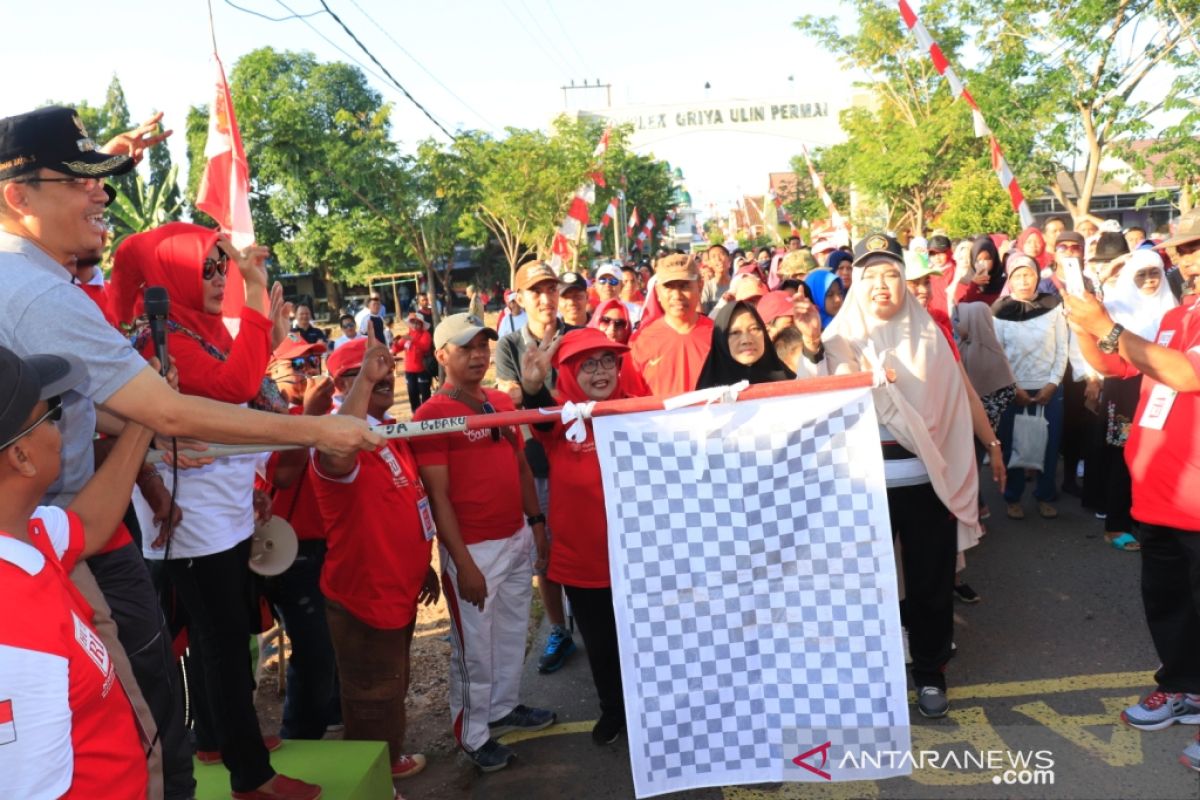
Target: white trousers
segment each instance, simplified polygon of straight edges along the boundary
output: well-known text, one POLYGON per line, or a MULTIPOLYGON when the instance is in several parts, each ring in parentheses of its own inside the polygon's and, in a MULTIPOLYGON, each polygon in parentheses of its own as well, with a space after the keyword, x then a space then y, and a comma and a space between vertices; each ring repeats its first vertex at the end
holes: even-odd
POLYGON ((443 589, 451 615, 452 647, 449 693, 453 731, 458 744, 468 752, 479 749, 489 738, 488 723, 500 720, 517 705, 524 659, 531 595, 532 564, 530 558, 532 530, 524 526, 510 537, 467 545, 472 558, 486 579, 487 593, 483 611, 462 600, 457 590, 457 570, 444 548, 440 549, 443 589))

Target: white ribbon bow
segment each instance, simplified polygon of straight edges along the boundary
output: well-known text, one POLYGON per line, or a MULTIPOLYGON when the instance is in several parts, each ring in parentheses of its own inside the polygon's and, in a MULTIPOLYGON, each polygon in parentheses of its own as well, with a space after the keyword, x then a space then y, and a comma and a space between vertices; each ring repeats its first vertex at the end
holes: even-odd
POLYGON ((568 441, 579 444, 585 442, 587 438, 586 420, 591 419, 595 402, 578 403, 566 402, 561 409, 561 420, 566 429, 565 434, 568 441))

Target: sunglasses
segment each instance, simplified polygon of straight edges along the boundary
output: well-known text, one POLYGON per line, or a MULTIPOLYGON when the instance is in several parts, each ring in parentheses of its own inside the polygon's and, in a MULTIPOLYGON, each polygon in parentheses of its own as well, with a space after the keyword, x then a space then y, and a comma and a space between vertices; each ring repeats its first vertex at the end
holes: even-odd
POLYGON ((1080 245, 1073 243, 1066 243, 1064 244, 1056 245, 1055 252, 1069 252, 1082 253, 1083 249, 1080 245))
POLYGON ((307 367, 318 369, 321 367, 321 356, 318 354, 311 354, 290 359, 290 365, 294 371, 301 371, 307 367))
POLYGON ((344 330, 348 330, 356 328, 356 323, 352 321, 347 321, 342 323, 341 323, 340 327, 344 330))
POLYGON ((616 286, 620 284, 620 279, 613 277, 607 277, 597 278, 595 282, 609 286, 616 286))
POLYGON ((612 327, 618 330, 626 328, 628 323, 625 319, 617 318, 601 317, 597 324, 601 327, 612 327))
POLYGON ((0 446, 0 451, 6 449, 28 435, 46 421, 59 422, 62 417, 62 411, 61 398, 57 396, 47 399, 48 407, 47 411, 26 428, 11 438, 0 446))
POLYGON ((216 258, 205 258, 203 262, 203 269, 202 276, 203 280, 212 280, 215 275, 226 276, 228 268, 229 254, 222 250, 218 250, 219 254, 216 258))
MULTIPOLYGON (((497 412, 493 405, 486 398, 481 405, 482 411, 487 414, 493 414, 497 412)), ((500 439, 500 428, 491 428, 491 437, 493 442, 498 442, 500 439)))

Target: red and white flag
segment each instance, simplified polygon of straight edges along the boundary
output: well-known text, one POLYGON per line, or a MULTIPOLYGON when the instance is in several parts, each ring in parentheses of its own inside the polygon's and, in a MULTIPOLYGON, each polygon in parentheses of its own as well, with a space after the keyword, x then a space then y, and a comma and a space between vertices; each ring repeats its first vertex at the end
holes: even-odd
MULTIPOLYGON (((211 106, 208 134, 204 152, 207 162, 199 185, 196 207, 213 218, 238 250, 251 246, 255 240, 249 202, 249 168, 237 123, 232 100, 225 74, 219 57, 214 53, 216 68, 215 96, 211 106)), ((230 261, 222 313, 227 318, 239 318, 244 302, 244 292, 241 276, 234 261, 230 261)))
POLYGON ((17 740, 12 704, 12 700, 4 700, 0 702, 0 745, 9 744, 17 740))
POLYGON ((603 230, 612 220, 616 218, 618 211, 618 202, 615 196, 610 202, 603 215, 599 223, 600 230, 603 230))
POLYGON ((628 220, 628 224, 626 238, 632 237, 634 229, 638 226, 639 222, 638 211, 637 207, 635 206, 628 220))

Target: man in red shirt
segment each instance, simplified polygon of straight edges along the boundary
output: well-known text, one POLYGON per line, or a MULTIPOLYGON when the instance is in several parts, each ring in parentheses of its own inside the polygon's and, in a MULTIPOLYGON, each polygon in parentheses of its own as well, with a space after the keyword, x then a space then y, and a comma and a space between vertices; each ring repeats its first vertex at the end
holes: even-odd
MULTIPOLYGON (((1141 702, 1122 711, 1121 721, 1140 730, 1157 730, 1175 723, 1200 724, 1200 495, 1194 490, 1200 480, 1200 308, 1193 293, 1163 317, 1153 343, 1115 324, 1099 301, 1090 294, 1078 298, 1064 291, 1063 296, 1070 325, 1078 335, 1082 354, 1103 375, 1121 377, 1143 374, 1141 394, 1124 452, 1132 480, 1132 517, 1141 523, 1142 595, 1148 625, 1161 665, 1155 676, 1157 689, 1141 702)), ((1160 245, 1178 266, 1185 283, 1192 284, 1200 274, 1200 208, 1182 216, 1175 236, 1160 245)), ((1200 772, 1200 738, 1185 749, 1180 759, 1184 765, 1200 772)))
POLYGON ((85 379, 67 360, 52 356, 21 358, 0 347, 0 607, 7 610, 0 617, 0 795, 17 798, 113 798, 139 800, 146 797, 148 778, 146 751, 128 699, 114 669, 112 658, 93 626, 93 610, 66 575, 79 559, 97 552, 111 536, 122 515, 152 433, 136 424, 127 425, 104 463, 65 509, 38 506, 39 500, 59 476, 61 467, 61 436, 55 423, 62 418, 61 396, 85 379))
POLYGON ((701 288, 699 271, 693 259, 688 255, 676 254, 660 260, 656 270, 656 293, 665 315, 641 331, 632 346, 631 358, 655 396, 668 397, 692 391, 711 347, 713 321, 699 313, 701 288))
POLYGON ((426 328, 424 319, 414 311, 407 316, 408 333, 399 340, 399 348, 393 341, 393 353, 404 353, 404 365, 408 397, 411 411, 415 414, 420 405, 430 399, 432 374, 425 367, 425 358, 432 353, 432 336, 426 328))
MULTIPOLYGON (((530 603, 532 566, 544 571, 547 558, 545 523, 518 429, 505 427, 418 438, 413 441, 422 480, 428 491, 439 540, 443 587, 453 626, 450 700, 455 740, 482 771, 503 769, 516 755, 495 738, 513 730, 537 731, 555 723, 555 713, 518 703, 530 603), (537 563, 531 566, 530 553, 536 543, 537 563)), ((443 319, 434 332, 435 355, 446 372, 446 385, 414 415, 414 421, 511 411, 515 408, 507 393, 483 388, 482 381, 490 363, 490 342, 498 337, 476 317, 460 313, 443 319)))
MULTIPOLYGON (((406 725, 405 704, 409 681, 409 654, 419 603, 433 604, 439 596, 438 578, 430 566, 433 521, 412 453, 404 439, 391 439, 380 450, 344 457, 317 455, 312 459, 312 487, 329 543, 320 579, 341 682, 341 699, 346 739, 387 741, 393 777, 410 777, 425 768, 425 755, 403 752, 406 725)), ((327 367, 343 400, 338 413, 362 418, 375 425, 390 422, 388 411, 394 400, 394 362, 385 345, 378 343, 369 329, 367 337, 340 346, 329 358, 327 367)))
MULTIPOLYGON (((309 452, 306 448, 273 453, 266 462, 265 471, 256 478, 256 487, 271 496, 271 514, 290 522, 300 542, 295 562, 281 574, 265 579, 266 595, 283 624, 291 644, 291 655, 287 662, 286 691, 279 734, 282 739, 322 739, 328 726, 342 721, 335 677, 334 655, 319 580, 326 551, 326 536, 313 487, 314 479, 308 470, 309 452)), ((289 415, 327 415, 332 405, 333 381, 320 375, 325 345, 320 342, 310 343, 294 331, 274 350, 267 371, 289 406, 289 415)))

